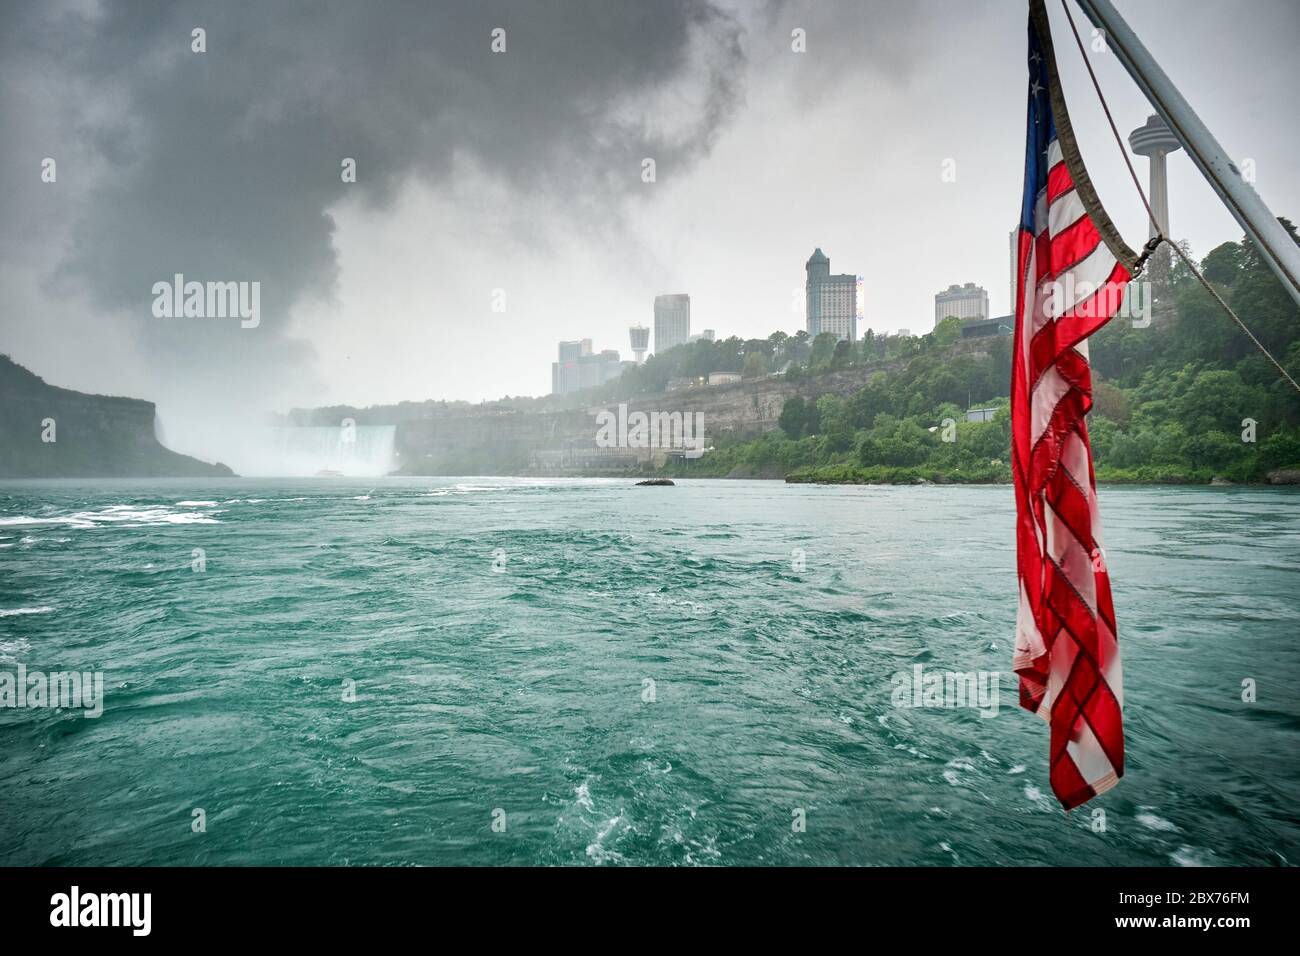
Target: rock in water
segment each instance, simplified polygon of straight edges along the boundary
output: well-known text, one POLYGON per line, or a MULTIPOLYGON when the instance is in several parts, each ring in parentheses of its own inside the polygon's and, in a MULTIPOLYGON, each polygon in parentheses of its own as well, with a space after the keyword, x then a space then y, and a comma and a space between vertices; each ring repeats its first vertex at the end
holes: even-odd
POLYGON ((676 484, 671 479, 665 478, 655 478, 640 481, 636 483, 639 486, 673 486, 676 484))

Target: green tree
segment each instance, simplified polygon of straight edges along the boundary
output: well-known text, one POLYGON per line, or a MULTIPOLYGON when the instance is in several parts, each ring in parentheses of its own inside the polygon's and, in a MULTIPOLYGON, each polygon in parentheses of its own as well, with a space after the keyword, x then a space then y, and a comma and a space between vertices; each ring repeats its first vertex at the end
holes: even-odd
POLYGON ((778 421, 778 425, 781 430, 788 438, 796 440, 802 436, 808 420, 808 410, 806 401, 802 396, 794 395, 785 400, 778 421))
POLYGON ((952 316, 948 316, 938 323, 930 334, 935 345, 941 347, 948 347, 961 339, 962 329, 962 323, 960 319, 952 316))
POLYGON ((811 368, 823 368, 828 367, 835 352, 838 339, 834 333, 822 332, 813 339, 809 364, 811 368))

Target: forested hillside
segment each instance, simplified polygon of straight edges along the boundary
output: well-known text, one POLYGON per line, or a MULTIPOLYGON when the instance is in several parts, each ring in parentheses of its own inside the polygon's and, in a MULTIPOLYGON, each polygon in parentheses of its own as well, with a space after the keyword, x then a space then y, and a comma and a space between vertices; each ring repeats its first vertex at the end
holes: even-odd
MULTIPOLYGON (((1300 398, 1185 268, 1176 263, 1155 284, 1154 319, 1148 324, 1117 317, 1090 340, 1095 405, 1089 419, 1098 479, 1114 481, 1209 482, 1216 477, 1235 482, 1261 482, 1280 471, 1300 470, 1300 398)), ((775 358, 796 361, 786 372, 815 386, 817 374, 838 365, 911 354, 899 368, 874 375, 865 387, 847 399, 831 395, 787 401, 778 431, 756 440, 723 444, 700 460, 673 465, 675 473, 705 475, 785 473, 797 481, 1010 481, 1008 397, 1011 339, 999 337, 986 357, 949 356, 945 347, 961 334, 956 320, 949 320, 919 339, 879 338, 869 331, 853 346, 817 338, 802 357, 787 354, 784 337, 774 343, 775 358), (967 407, 997 407, 991 422, 966 422, 967 407)), ((1300 373, 1300 311, 1248 240, 1218 246, 1199 263, 1207 278, 1294 378, 1300 373)))

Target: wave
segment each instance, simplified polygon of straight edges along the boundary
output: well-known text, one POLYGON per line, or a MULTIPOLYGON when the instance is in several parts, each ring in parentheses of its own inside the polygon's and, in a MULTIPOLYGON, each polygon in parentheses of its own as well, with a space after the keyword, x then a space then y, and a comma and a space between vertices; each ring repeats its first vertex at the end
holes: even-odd
POLYGON ((27 640, 20 638, 13 641, 6 641, 0 640, 0 662, 7 663, 16 663, 20 657, 24 657, 30 653, 31 647, 27 640))
MULTIPOLYGON (((123 504, 107 506, 97 511, 78 511, 67 515, 36 518, 25 516, 0 517, 0 527, 27 528, 57 526, 80 530, 92 529, 106 525, 119 525, 125 527, 177 524, 215 524, 221 522, 210 512, 178 511, 167 505, 138 505, 123 504)), ((195 505, 214 506, 216 502, 181 502, 180 505, 195 505)), ((26 538, 23 543, 31 543, 26 538)))
POLYGON ((11 517, 0 517, 0 526, 7 527, 22 527, 48 525, 61 523, 60 519, 44 519, 21 516, 15 516, 11 517))
POLYGON ((48 606, 41 606, 39 607, 8 609, 0 609, 0 618, 21 615, 40 614, 53 612, 55 608, 48 606))

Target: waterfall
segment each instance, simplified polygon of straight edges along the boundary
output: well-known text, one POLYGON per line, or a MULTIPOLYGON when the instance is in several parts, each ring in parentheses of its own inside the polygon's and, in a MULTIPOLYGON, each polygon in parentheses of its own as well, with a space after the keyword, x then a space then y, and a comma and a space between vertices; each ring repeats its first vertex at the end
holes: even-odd
POLYGON ((395 468, 394 448, 396 427, 392 425, 348 426, 273 427, 268 429, 265 447, 245 473, 281 476, 313 476, 325 472, 335 472, 348 477, 372 477, 386 475, 395 468))

